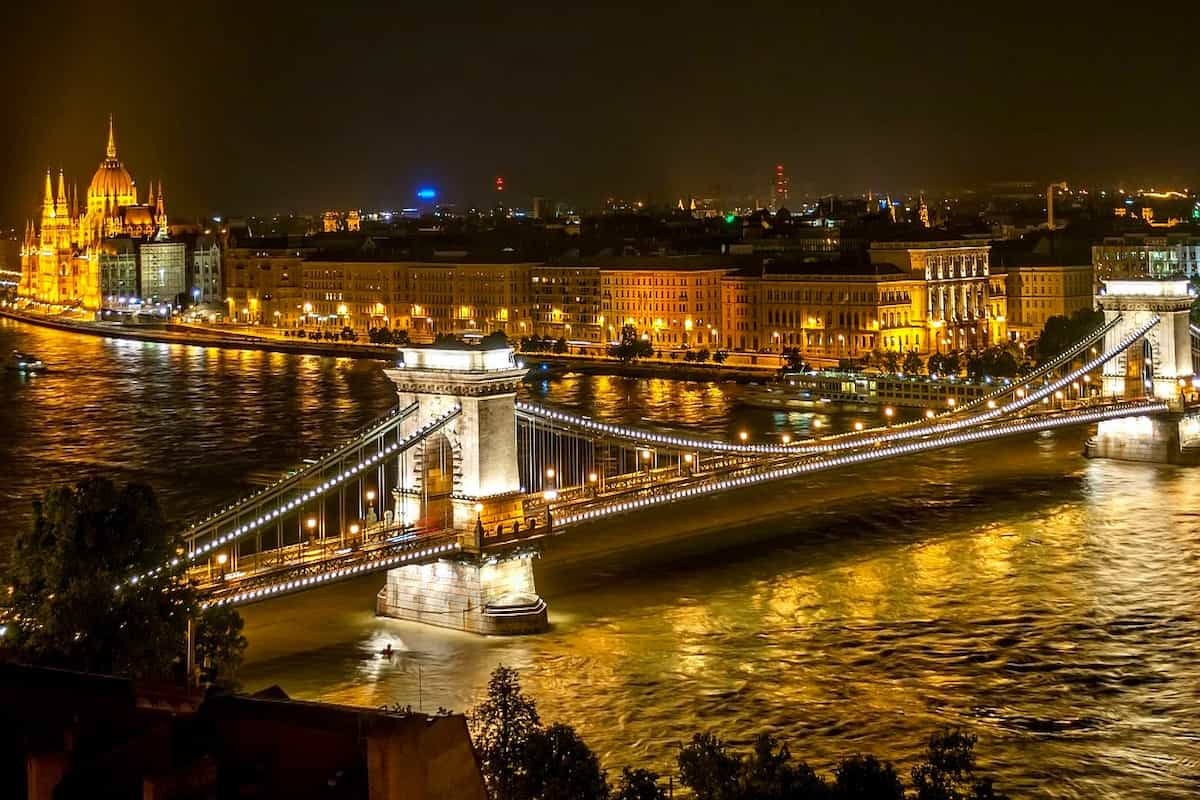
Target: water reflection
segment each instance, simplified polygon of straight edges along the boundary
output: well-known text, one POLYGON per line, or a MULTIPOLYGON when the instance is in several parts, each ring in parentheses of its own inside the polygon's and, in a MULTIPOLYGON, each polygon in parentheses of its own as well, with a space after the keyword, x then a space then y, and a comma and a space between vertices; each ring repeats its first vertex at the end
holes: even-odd
MULTIPOLYGON (((538 587, 550 602, 553 630, 541 637, 487 640, 373 617, 370 603, 380 579, 372 577, 248 609, 254 659, 243 676, 250 689, 277 682, 296 696, 370 705, 393 703, 464 709, 477 701, 491 669, 500 661, 518 668, 548 718, 576 724, 609 764, 670 765, 675 744, 706 727, 743 742, 764 729, 788 736, 797 754, 825 766, 838 754, 860 748, 905 762, 938 724, 967 724, 980 735, 983 760, 1018 797, 1193 796, 1200 765, 1196 718, 1200 680, 1200 521, 1196 473, 1176 468, 1084 461, 1078 455, 1084 433, 1058 433, 989 448, 969 448, 743 492, 732 498, 659 511, 555 542, 536 566, 538 587), (705 535, 680 537, 671 528, 682 514, 709 524, 705 535), (754 509, 754 522, 734 521, 754 509)), ((30 380, 4 375, 0 457, 8 465, 0 504, 18 525, 31 492, 48 482, 91 472, 146 479, 160 491, 175 519, 242 491, 255 471, 281 471, 388 409, 394 395, 376 365, 363 362, 87 339, 0 322, 0 348, 37 351, 54 370, 30 380)), ((572 377, 529 390, 533 397, 619 423, 648 420, 724 437, 746 427, 758 439, 804 430, 813 415, 748 409, 738 403, 742 388, 672 381, 572 377)), ((851 424, 853 417, 826 417, 831 426, 851 424)))

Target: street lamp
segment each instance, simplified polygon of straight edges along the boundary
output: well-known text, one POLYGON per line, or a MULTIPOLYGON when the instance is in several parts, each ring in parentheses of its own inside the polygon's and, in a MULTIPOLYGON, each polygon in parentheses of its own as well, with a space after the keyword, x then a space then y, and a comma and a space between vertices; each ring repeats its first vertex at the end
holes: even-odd
POLYGON ((374 502, 376 498, 376 491, 373 489, 368 489, 365 494, 365 497, 368 503, 368 510, 366 518, 368 522, 375 522, 377 519, 374 508, 374 502))
POLYGON ((853 427, 855 431, 862 431, 864 427, 863 423, 860 421, 854 421, 853 427))
POLYGON ((935 415, 934 409, 925 409, 925 419, 932 419, 935 415))
POLYGON ((748 440, 748 433, 743 430, 739 432, 738 436, 741 442, 744 443, 748 440))
POLYGON ((790 434, 786 433, 781 435, 781 440, 783 445, 789 445, 792 441, 790 434))
POLYGON ((884 414, 886 418, 889 426, 890 424, 895 412, 893 408, 889 406, 884 408, 884 414))

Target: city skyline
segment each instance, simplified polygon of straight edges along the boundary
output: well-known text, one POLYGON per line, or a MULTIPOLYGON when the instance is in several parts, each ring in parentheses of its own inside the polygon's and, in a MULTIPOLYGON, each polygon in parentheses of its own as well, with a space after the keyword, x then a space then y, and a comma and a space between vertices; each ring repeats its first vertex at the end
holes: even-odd
POLYGON ((736 15, 693 5, 682 11, 641 10, 636 20, 578 9, 461 13, 452 18, 358 7, 331 16, 299 7, 220 10, 196 20, 189 12, 141 7, 18 9, 9 51, 39 69, 9 71, 10 129, 1 167, 10 179, 0 218, 18 226, 39 203, 40 176, 48 168, 78 175, 89 167, 111 112, 116 116, 123 153, 173 187, 172 202, 185 215, 404 206, 427 184, 461 206, 491 204, 497 175, 513 200, 538 196, 597 206, 608 196, 643 197, 663 203, 719 185, 726 195, 768 197, 777 162, 785 164, 793 195, 903 186, 935 190, 1005 180, 1058 180, 1183 188, 1193 185, 1196 168, 1187 134, 1197 113, 1177 100, 1186 92, 1186 49, 1171 42, 1186 29, 1164 11, 1114 23, 1089 18, 1087 31, 1077 24, 1079 9, 1014 7, 988 13, 943 7, 916 10, 752 9, 736 15), (1153 78, 1113 62, 1112 55, 1151 32, 1157 43, 1153 78))

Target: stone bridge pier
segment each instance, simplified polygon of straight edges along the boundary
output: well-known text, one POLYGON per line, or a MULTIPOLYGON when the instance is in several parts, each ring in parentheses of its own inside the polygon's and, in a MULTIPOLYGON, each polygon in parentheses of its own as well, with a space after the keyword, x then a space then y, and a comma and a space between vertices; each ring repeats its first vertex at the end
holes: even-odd
POLYGON ((401 409, 417 403, 417 412, 404 422, 403 434, 408 435, 459 407, 460 411, 399 462, 399 490, 394 493, 394 517, 402 523, 423 528, 453 528, 468 542, 461 556, 430 564, 410 565, 391 570, 377 598, 377 614, 481 634, 518 634, 540 632, 548 627, 546 604, 536 593, 530 552, 489 555, 481 553, 474 533, 482 518, 517 516, 521 500, 517 454, 516 391, 525 374, 508 347, 488 349, 463 345, 448 347, 403 347, 398 364, 384 372, 395 384, 401 409))

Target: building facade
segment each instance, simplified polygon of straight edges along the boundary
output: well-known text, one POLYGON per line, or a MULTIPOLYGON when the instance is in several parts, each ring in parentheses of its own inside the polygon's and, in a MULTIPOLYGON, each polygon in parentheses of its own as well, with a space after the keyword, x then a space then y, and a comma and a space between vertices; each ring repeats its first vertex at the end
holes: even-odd
POLYGON ((226 249, 223 255, 223 285, 229 318, 238 322, 274 325, 289 328, 298 327, 306 315, 304 308, 304 289, 305 257, 310 253, 285 237, 252 239, 235 243, 226 249))
POLYGON ((188 268, 186 246, 183 241, 172 241, 163 237, 155 241, 142 243, 138 248, 141 299, 145 303, 155 305, 173 305, 179 302, 186 302, 185 296, 188 292, 188 268))
POLYGON ((1102 243, 1092 247, 1093 293, 1097 293, 1103 282, 1114 279, 1131 278, 1152 278, 1193 277, 1200 273, 1200 235, 1181 233, 1128 234, 1121 236, 1105 237, 1102 243))
POLYGON ((217 237, 210 235, 204 235, 197 238, 192 252, 190 276, 188 281, 194 302, 204 304, 224 304, 222 288, 221 250, 217 237))
POLYGON ((139 273, 136 242, 129 237, 113 237, 102 241, 97 250, 97 256, 100 275, 101 307, 105 309, 118 310, 130 310, 138 300, 139 273))
POLYGON ((598 267, 581 265, 563 266, 547 264, 533 266, 530 271, 530 293, 532 333, 541 337, 599 344, 612 341, 605 327, 605 320, 601 310, 601 273, 598 267))
POLYGON ((1079 310, 1093 308, 1095 301, 1093 271, 1091 265, 1052 265, 1040 266, 1008 266, 1004 275, 1008 309, 1007 326, 1011 338, 1021 340, 1036 338, 1044 327, 1047 319, 1054 316, 1069 316, 1079 310))
POLYGON ((602 326, 610 341, 618 338, 623 327, 628 324, 657 348, 718 347, 721 340, 722 279, 730 270, 730 266, 721 266, 721 258, 698 256, 605 259, 597 262, 600 270, 602 326))
POLYGON ((100 309, 107 295, 101 288, 101 244, 106 238, 123 237, 138 240, 149 239, 166 230, 167 224, 161 181, 156 196, 152 187, 146 203, 140 203, 138 190, 134 180, 117 155, 114 127, 111 118, 105 155, 93 176, 81 205, 77 190, 67 193, 65 174, 60 171, 55 192, 50 173, 46 176, 40 223, 28 222, 21 250, 22 276, 18 290, 20 296, 37 302, 95 311, 100 309))
POLYGON ((924 329, 923 340, 930 351, 965 350, 986 346, 994 341, 995 327, 991 321, 988 298, 990 266, 990 245, 959 240, 909 242, 873 242, 870 248, 871 263, 896 265, 920 284, 917 291, 920 306, 915 321, 924 329))

